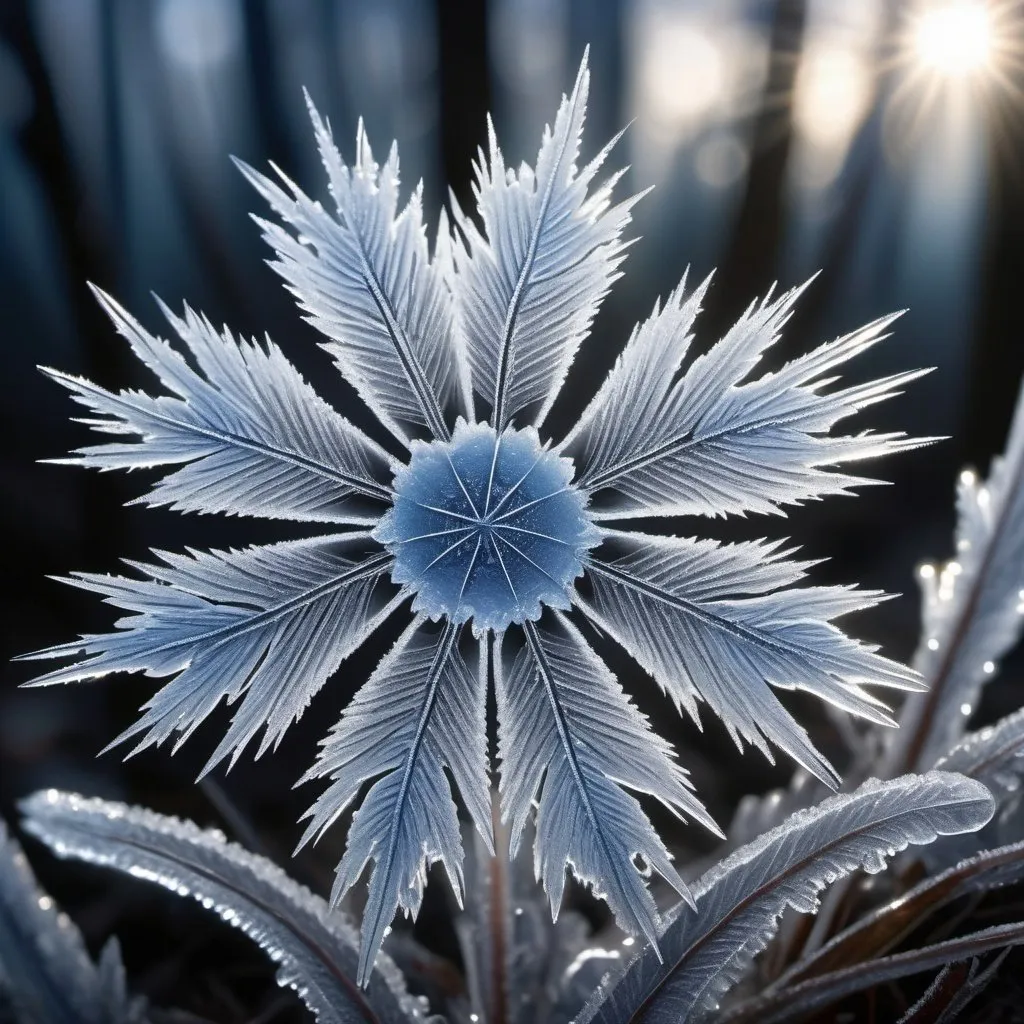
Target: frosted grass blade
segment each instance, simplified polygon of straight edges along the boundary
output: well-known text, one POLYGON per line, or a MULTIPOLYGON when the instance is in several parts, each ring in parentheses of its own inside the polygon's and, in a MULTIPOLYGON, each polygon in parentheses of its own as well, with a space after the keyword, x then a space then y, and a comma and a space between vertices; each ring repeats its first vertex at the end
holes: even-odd
POLYGON ((349 918, 289 878, 279 867, 225 840, 223 834, 140 808, 49 790, 24 800, 25 828, 60 856, 122 871, 198 901, 257 943, 278 966, 278 983, 295 991, 321 1024, 408 1024, 425 1019, 420 1005, 407 993, 399 973, 387 957, 381 956, 363 991, 356 983, 358 937, 349 918))
POLYGON ((740 976, 773 935, 785 908, 813 914, 824 886, 859 868, 873 873, 884 869, 887 857, 909 845, 929 844, 938 836, 977 830, 991 818, 993 799, 981 784, 955 775, 935 772, 886 782, 870 780, 853 793, 833 797, 814 808, 796 813, 781 826, 735 852, 706 874, 695 884, 696 913, 679 906, 659 938, 663 964, 650 948, 641 952, 618 979, 613 979, 578 1020, 580 1024, 677 1024, 701 1018, 740 976))

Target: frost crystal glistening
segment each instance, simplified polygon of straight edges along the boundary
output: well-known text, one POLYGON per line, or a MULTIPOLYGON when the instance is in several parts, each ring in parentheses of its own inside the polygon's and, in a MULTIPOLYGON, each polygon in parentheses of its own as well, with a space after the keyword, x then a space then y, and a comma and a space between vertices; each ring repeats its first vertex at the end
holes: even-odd
POLYGON ((569 609, 572 584, 582 573, 587 550, 599 544, 602 535, 591 524, 583 494, 572 486, 573 464, 543 449, 535 430, 507 430, 500 435, 489 425, 467 426, 460 420, 451 442, 414 443, 409 466, 396 475, 394 504, 373 535, 394 553, 393 580, 416 591, 412 610, 462 623, 472 618, 476 629, 505 630, 509 625, 540 617, 543 605, 569 609))
POLYGON ((318 398, 273 344, 238 341, 186 308, 182 319, 163 309, 188 354, 151 335, 106 295, 99 301, 168 393, 114 392, 52 370, 114 442, 81 449, 70 462, 101 468, 171 467, 147 498, 152 505, 329 524, 335 532, 297 541, 227 551, 162 553, 135 578, 78 573, 69 580, 128 612, 114 630, 32 655, 77 659, 37 681, 56 684, 130 670, 170 678, 122 738, 140 737, 136 750, 178 735, 181 742, 224 700, 234 708, 231 723, 207 767, 234 758, 260 733, 259 754, 275 744, 343 661, 410 598, 413 619, 329 734, 307 779, 330 779, 311 811, 304 841, 318 836, 367 790, 354 816, 333 894, 337 900, 373 863, 363 924, 362 981, 397 907, 416 913, 429 864, 439 860, 461 891, 462 845, 450 779, 488 844, 492 831, 485 701, 493 685, 498 707, 501 811, 515 849, 536 807, 536 865, 555 910, 562 896, 566 867, 607 900, 622 926, 656 941, 658 918, 639 861, 688 893, 632 790, 714 828, 667 744, 654 735, 575 623, 585 616, 623 646, 679 707, 696 719, 701 699, 733 735, 769 753, 769 741, 826 782, 836 776, 772 689, 802 689, 877 723, 892 720, 863 684, 918 689, 916 674, 844 635, 831 621, 881 596, 844 587, 794 587, 808 568, 770 541, 722 544, 625 529, 626 519, 774 511, 864 482, 828 468, 913 446, 899 434, 828 435, 838 421, 896 392, 915 372, 824 393, 838 366, 881 340, 891 318, 878 321, 759 377, 753 372, 790 314, 798 289, 752 306, 721 341, 683 366, 707 281, 689 292, 685 281, 638 327, 572 433, 559 443, 545 434, 544 420, 622 260, 632 200, 611 200, 619 174, 595 181, 612 145, 577 167, 589 73, 585 63, 532 168, 506 169, 493 131, 477 168, 478 223, 456 208, 441 219, 431 260, 417 190, 399 213, 397 151, 379 168, 360 126, 353 166, 344 165, 327 127, 310 108, 337 213, 330 214, 282 176, 283 186, 241 167, 284 224, 260 220, 280 272, 346 377, 392 436, 384 448, 318 398))

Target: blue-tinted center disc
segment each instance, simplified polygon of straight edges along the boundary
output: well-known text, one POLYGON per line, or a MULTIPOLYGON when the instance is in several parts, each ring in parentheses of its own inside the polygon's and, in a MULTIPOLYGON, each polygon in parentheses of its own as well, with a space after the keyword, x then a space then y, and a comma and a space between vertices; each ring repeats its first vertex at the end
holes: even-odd
POLYGON ((586 512, 584 496, 571 486, 573 462, 542 449, 536 430, 507 430, 499 436, 491 426, 459 423, 451 442, 414 443, 410 464, 395 475, 395 502, 373 535, 395 555, 392 580, 416 591, 413 608, 435 618, 442 615, 459 624, 473 618, 474 628, 502 630, 511 624, 539 618, 543 604, 567 608, 573 582, 582 573, 584 554, 601 540, 586 512))

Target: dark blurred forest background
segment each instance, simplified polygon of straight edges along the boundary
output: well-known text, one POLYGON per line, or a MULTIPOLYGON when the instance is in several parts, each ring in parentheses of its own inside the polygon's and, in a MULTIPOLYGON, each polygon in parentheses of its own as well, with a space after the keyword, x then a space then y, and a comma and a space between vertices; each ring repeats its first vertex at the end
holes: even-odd
MULTIPOLYGON (((656 188, 635 209, 635 245, 549 424, 557 435, 589 397, 633 326, 690 266, 697 277, 719 268, 697 336, 707 344, 775 281, 790 287, 821 268, 775 357, 781 360, 893 309, 908 308, 892 339, 850 368, 858 379, 921 365, 937 368, 903 397, 863 416, 858 424, 950 439, 871 468, 891 485, 793 512, 787 522, 752 519, 740 525, 744 537, 788 533, 821 565, 816 580, 858 582, 904 595, 848 625, 896 657, 909 658, 917 639, 916 564, 951 554, 954 479, 965 463, 984 469, 1003 441, 1024 366, 1024 108, 1019 61, 1024 45, 1020 3, 968 3, 984 21, 922 22, 946 3, 881 0, 133 0, 0 0, 0 557, 3 569, 0 657, 0 813, 14 822, 18 798, 49 785, 140 803, 212 824, 287 865, 304 882, 325 892, 345 834, 340 827, 320 848, 288 861, 311 792, 292 792, 319 739, 375 663, 388 637, 350 661, 274 755, 193 786, 220 725, 208 725, 176 756, 154 749, 124 764, 118 752, 95 756, 133 717, 155 682, 137 676, 55 690, 20 690, 32 667, 9 663, 13 655, 109 627, 112 615, 97 602, 46 577, 76 569, 107 572, 155 547, 240 545, 280 537, 273 526, 123 507, 145 481, 40 464, 87 441, 66 395, 34 369, 51 364, 115 388, 150 384, 91 297, 87 281, 108 290, 155 332, 163 327, 151 291, 176 307, 183 299, 241 334, 273 337, 322 393, 364 428, 370 421, 282 290, 247 212, 260 206, 228 154, 262 168, 272 159, 314 195, 326 193, 301 93, 307 87, 349 158, 359 115, 380 154, 397 137, 406 187, 422 177, 432 222, 450 186, 463 202, 471 199, 471 165, 491 111, 508 161, 531 161, 588 44, 593 78, 587 133, 589 154, 627 122, 620 158, 632 165, 623 189, 656 188)), ((273 986, 271 969, 245 941, 161 894, 87 869, 62 868, 30 846, 41 877, 94 941, 119 932, 136 989, 214 1021, 298 1020, 294 1001, 273 986)), ((723 825, 741 794, 785 783, 791 765, 738 754, 716 722, 701 732, 678 720, 638 670, 620 658, 615 667, 663 734, 673 736, 702 796, 723 825)), ((418 932, 439 950, 451 947, 444 884, 431 886, 418 932)), ((1020 667, 1012 661, 978 713, 979 722, 1024 704, 1020 667)), ((706 838, 658 818, 684 862, 706 838)), ((827 751, 830 726, 812 704, 796 702, 827 751)), ((729 526, 688 522, 675 530, 724 536, 729 526)))

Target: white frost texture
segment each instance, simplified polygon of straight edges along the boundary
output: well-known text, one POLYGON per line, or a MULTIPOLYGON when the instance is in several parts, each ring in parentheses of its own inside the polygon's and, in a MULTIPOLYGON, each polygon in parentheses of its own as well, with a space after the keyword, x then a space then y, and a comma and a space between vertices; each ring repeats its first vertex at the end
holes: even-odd
POLYGON ((477 216, 442 212, 433 251, 428 244, 419 187, 400 205, 397 148, 379 165, 360 125, 353 164, 345 164, 327 125, 309 105, 332 200, 330 210, 287 179, 240 168, 274 213, 260 223, 283 279, 339 369, 383 425, 374 441, 316 395, 275 344, 241 340, 186 307, 181 317, 163 309, 177 341, 158 339, 108 296, 98 295, 114 325, 162 386, 160 392, 116 391, 51 369, 107 440, 66 460, 85 467, 157 470, 160 479, 140 501, 182 510, 289 520, 331 531, 301 540, 233 550, 160 553, 126 577, 77 572, 68 581, 124 611, 115 628, 28 656, 67 662, 36 681, 50 685, 133 671, 165 680, 128 732, 138 749, 173 738, 182 743, 219 704, 231 705, 233 719, 208 766, 273 747, 350 654, 399 608, 411 622, 326 738, 307 779, 325 781, 304 838, 316 839, 349 808, 356 811, 333 895, 336 901, 368 871, 359 978, 364 984, 395 910, 417 913, 429 865, 440 861, 461 899, 463 854, 456 796, 488 844, 491 838, 487 694, 497 695, 502 814, 514 846, 535 814, 535 866, 557 911, 567 869, 609 902, 621 927, 657 944, 660 921, 644 875, 653 869, 691 898, 637 796, 714 829, 681 767, 592 647, 589 620, 626 650, 678 708, 695 719, 703 702, 738 743, 780 750, 830 785, 837 777, 775 691, 798 688, 875 723, 892 723, 871 687, 919 690, 919 675, 842 633, 835 620, 883 596, 847 587, 798 586, 809 566, 773 540, 730 544, 642 531, 643 518, 771 513, 868 482, 837 467, 915 446, 901 434, 832 434, 838 422, 898 392, 917 372, 837 387, 839 367, 885 338, 891 316, 830 342, 770 373, 758 367, 788 320, 802 288, 754 302, 721 340, 689 353, 707 283, 681 283, 632 334, 607 379, 567 438, 551 438, 544 421, 625 257, 633 198, 614 197, 621 172, 605 172, 615 140, 586 163, 579 156, 590 73, 584 59, 574 88, 545 132, 535 166, 506 167, 493 127, 476 166, 477 216))
POLYGON ((786 908, 809 914, 816 913, 823 888, 859 868, 873 874, 884 870, 888 859, 911 845, 928 845, 938 837, 976 831, 990 819, 995 805, 984 785, 952 773, 932 772, 922 776, 909 775, 892 781, 869 780, 852 794, 841 794, 796 814, 717 864, 695 883, 696 913, 674 913, 661 936, 662 961, 649 949, 642 950, 618 976, 611 977, 577 1019, 577 1024, 676 1024, 700 1019, 708 1010, 717 1009, 717 999, 741 977, 755 955, 768 945, 786 908))

